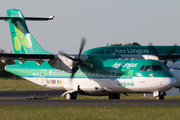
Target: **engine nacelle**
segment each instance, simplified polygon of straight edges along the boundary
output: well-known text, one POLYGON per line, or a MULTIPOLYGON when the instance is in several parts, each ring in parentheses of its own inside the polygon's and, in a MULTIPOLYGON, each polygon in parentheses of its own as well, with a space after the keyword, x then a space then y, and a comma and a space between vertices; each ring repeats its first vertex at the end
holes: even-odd
POLYGON ((147 59, 145 60, 150 59, 155 60, 159 60, 159 58, 157 56, 153 55, 142 55, 144 59, 147 59))
POLYGON ((50 65, 54 68, 58 69, 63 70, 70 73, 72 72, 73 62, 72 60, 62 55, 58 55, 57 59, 51 60, 49 62, 50 65))

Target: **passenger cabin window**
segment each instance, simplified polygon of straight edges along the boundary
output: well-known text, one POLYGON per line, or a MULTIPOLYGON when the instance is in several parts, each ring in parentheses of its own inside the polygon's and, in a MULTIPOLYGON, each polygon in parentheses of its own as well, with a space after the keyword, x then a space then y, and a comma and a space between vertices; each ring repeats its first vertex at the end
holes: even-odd
POLYGON ((78 71, 80 70, 77 70, 76 73, 76 75, 78 75, 78 71))
POLYGON ((95 71, 93 69, 92 74, 93 76, 95 72, 95 71))
POLYGON ((59 70, 57 70, 57 76, 59 74, 59 70))
POLYGON ((49 75, 51 75, 52 71, 51 69, 49 72, 49 75))
POLYGON ((53 70, 53 75, 55 75, 55 70, 53 70))
POLYGON ((119 74, 119 70, 116 71, 116 76, 120 75, 119 74))
POLYGON ((105 76, 107 71, 105 69, 104 74, 105 76))
POLYGON ((111 72, 111 71, 109 69, 108 74, 109 76, 111 72))
POLYGON ((145 71, 151 71, 152 70, 151 65, 147 65, 144 70, 145 71))
POLYGON ((83 71, 82 73, 82 69, 80 72, 80 75, 82 75, 83 71))
POLYGON ((154 71, 162 71, 163 70, 161 66, 159 65, 152 65, 153 72, 154 71))
POLYGON ((145 66, 144 64, 143 66, 141 66, 139 70, 142 71, 143 71, 143 70, 145 66))
POLYGON ((91 73, 91 70, 89 70, 88 75, 92 74, 91 73))
POLYGON ((113 77, 115 73, 115 70, 113 70, 112 73, 113 77))
POLYGON ((98 75, 99 71, 98 69, 96 72, 96 75, 98 75))
POLYGON ((102 75, 103 71, 102 69, 100 72, 100 75, 102 75))
POLYGON ((87 70, 86 71, 85 69, 84 74, 87 74, 87 70))

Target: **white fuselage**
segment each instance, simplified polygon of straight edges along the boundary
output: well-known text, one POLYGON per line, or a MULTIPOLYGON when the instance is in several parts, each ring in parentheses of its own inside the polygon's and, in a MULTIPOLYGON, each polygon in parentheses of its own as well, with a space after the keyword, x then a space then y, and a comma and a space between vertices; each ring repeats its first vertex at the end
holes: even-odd
POLYGON ((176 82, 175 78, 171 78, 165 77, 161 78, 151 77, 133 77, 129 79, 117 78, 119 79, 108 79, 104 78, 100 79, 77 78, 69 79, 71 78, 30 78, 26 77, 24 78, 39 85, 52 89, 62 91, 77 91, 78 89, 78 87, 86 93, 86 94, 91 95, 106 95, 110 93, 152 93, 158 91, 166 91, 172 88, 176 82))

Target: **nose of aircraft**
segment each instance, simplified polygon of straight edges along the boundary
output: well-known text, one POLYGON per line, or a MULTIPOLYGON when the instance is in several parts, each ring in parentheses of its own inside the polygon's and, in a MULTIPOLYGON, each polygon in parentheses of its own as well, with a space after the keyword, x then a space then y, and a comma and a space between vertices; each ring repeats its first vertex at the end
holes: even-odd
POLYGON ((167 90, 164 91, 166 91, 174 87, 176 83, 176 81, 175 77, 170 77, 172 78, 165 78, 167 79, 163 81, 163 86, 165 86, 167 90))

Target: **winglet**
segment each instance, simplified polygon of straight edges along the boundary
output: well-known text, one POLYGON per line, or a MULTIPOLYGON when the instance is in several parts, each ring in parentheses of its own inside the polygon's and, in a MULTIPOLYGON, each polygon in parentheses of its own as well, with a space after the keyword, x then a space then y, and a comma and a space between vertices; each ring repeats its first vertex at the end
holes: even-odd
POLYGON ((56 16, 51 16, 50 15, 49 20, 51 20, 56 16))

